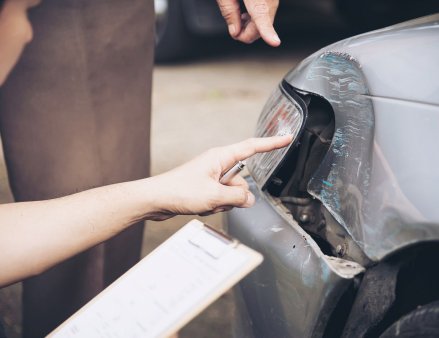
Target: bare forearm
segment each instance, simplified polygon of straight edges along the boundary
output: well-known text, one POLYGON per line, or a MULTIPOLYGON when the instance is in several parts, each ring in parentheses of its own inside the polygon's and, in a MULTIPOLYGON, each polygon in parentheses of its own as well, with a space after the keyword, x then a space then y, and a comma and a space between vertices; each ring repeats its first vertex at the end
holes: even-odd
POLYGON ((94 189, 65 197, 51 200, 43 201, 7 204, 0 206, 0 272, 0 285, 4 285, 39 273, 64 260, 74 255, 108 239, 137 221, 148 218, 153 218, 158 211, 154 197, 153 179, 143 180, 113 185, 94 189))
POLYGON ((237 207, 250 207, 254 202, 254 197, 248 189, 248 185, 242 177, 236 177, 225 185, 219 183, 220 177, 238 161, 243 160, 254 154, 284 147, 291 142, 292 138, 287 136, 258 139, 250 139, 230 146, 212 149, 176 169, 152 178, 97 188, 62 198, 44 201, 0 205, 0 286, 37 274, 66 259, 97 244, 106 240, 140 220, 145 219, 161 220, 180 214, 206 214, 237 207))

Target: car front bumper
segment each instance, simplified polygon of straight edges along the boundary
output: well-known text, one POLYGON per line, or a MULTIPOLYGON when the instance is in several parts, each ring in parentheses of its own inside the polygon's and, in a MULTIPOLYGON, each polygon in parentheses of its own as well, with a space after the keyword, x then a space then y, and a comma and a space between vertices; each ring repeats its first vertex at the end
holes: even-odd
POLYGON ((256 199, 255 205, 249 209, 235 209, 227 213, 226 219, 229 233, 247 245, 263 254, 264 260, 261 266, 240 283, 235 290, 237 295, 238 329, 241 335, 260 337, 322 337, 332 312, 342 296, 353 282, 354 278, 365 270, 359 265, 352 262, 324 255, 316 243, 292 218, 280 203, 260 191, 252 178, 248 176, 247 180, 256 199))

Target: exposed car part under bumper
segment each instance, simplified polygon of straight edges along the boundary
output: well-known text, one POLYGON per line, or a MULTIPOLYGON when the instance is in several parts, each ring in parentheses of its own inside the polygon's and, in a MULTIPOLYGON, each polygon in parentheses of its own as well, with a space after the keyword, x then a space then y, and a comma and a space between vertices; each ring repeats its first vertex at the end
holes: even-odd
POLYGON ((240 284, 239 288, 245 300, 241 305, 247 309, 238 309, 239 313, 248 313, 252 329, 252 335, 259 337, 310 337, 322 335, 333 310, 341 297, 353 282, 355 277, 365 270, 356 263, 324 255, 316 243, 289 215, 281 203, 275 204, 271 198, 260 192, 252 178, 248 179, 251 190, 256 198, 255 207, 248 209, 236 209, 226 214, 229 233, 264 255, 264 263, 240 284))

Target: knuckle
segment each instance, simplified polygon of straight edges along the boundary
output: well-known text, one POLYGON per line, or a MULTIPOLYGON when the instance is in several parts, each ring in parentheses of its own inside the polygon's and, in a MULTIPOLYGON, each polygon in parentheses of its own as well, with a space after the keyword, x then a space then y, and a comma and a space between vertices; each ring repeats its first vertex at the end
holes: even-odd
POLYGON ((253 11, 253 16, 254 18, 268 15, 269 13, 269 7, 266 1, 255 1, 252 6, 253 11))
POLYGON ((218 3, 220 11, 221 11, 222 15, 226 20, 231 19, 232 19, 235 14, 239 11, 239 6, 237 3, 233 2, 231 2, 219 1, 218 3))
POLYGON ((221 11, 222 13, 223 18, 228 22, 232 20, 234 15, 234 13, 230 11, 221 11))
POLYGON ((244 205, 247 201, 247 193, 244 189, 240 189, 240 190, 237 201, 238 201, 239 205, 244 205))

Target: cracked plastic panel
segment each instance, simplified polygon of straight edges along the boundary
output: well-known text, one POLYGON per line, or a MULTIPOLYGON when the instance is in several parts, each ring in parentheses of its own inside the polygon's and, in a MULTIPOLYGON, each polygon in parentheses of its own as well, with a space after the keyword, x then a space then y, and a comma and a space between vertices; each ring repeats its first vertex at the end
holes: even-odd
POLYGON ((436 205, 439 183, 439 154, 435 137, 439 123, 439 106, 436 102, 439 95, 437 77, 431 77, 427 69, 438 72, 439 48, 439 14, 407 25, 402 25, 339 42, 320 51, 308 58, 285 78, 290 85, 300 90, 322 96, 332 105, 335 116, 335 132, 332 143, 327 155, 308 185, 308 191, 322 202, 337 221, 347 230, 370 259, 379 260, 402 247, 423 241, 439 240, 439 209, 436 205), (408 47, 414 38, 416 47, 421 40, 428 48, 428 57, 408 47), (391 53, 386 45, 386 41, 397 53, 391 53), (404 41, 404 54, 401 48, 395 48, 404 41), (414 62, 417 57, 426 63, 414 62), (423 78, 420 84, 411 81, 423 78), (418 74, 412 79, 412 73, 418 74), (399 59, 407 60, 404 64, 399 59))
POLYGON ((240 323, 239 327, 245 327, 256 337, 318 337, 322 335, 331 314, 340 297, 351 284, 354 277, 364 271, 363 267, 353 262, 325 256, 312 238, 297 224, 293 220, 281 202, 270 198, 258 189, 254 180, 249 177, 248 180, 251 191, 256 195, 256 205, 249 209, 235 209, 227 214, 230 234, 264 255, 264 261, 261 266, 241 282, 238 291, 245 301, 239 304, 238 315, 247 314, 249 318, 241 318, 247 325, 240 323))

